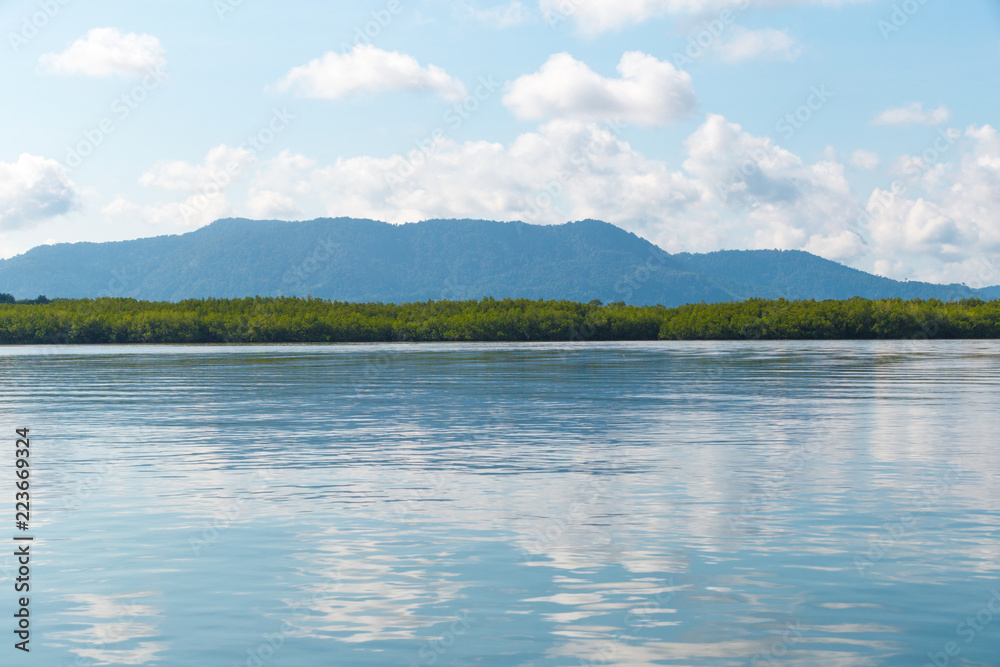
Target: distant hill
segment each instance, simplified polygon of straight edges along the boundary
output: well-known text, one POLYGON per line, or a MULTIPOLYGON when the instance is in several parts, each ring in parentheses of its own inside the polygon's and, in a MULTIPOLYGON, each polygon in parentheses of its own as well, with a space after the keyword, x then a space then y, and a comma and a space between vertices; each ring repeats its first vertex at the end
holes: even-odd
POLYGON ((726 251, 707 254, 668 254, 650 243, 609 223, 588 220, 554 227, 472 220, 435 220, 398 226, 369 220, 338 218, 301 222, 222 220, 188 234, 110 243, 83 243, 42 246, 0 263, 0 290, 22 299, 38 296, 77 298, 117 296, 149 300, 176 301, 189 298, 264 296, 305 296, 353 302, 402 302, 514 297, 674 306, 686 303, 743 300, 750 297, 801 299, 890 298, 959 298, 1000 296, 1000 287, 976 291, 964 286, 894 281, 869 274, 799 251, 726 251))
POLYGON ((946 300, 974 297, 986 299, 989 292, 1000 293, 1000 288, 973 289, 959 284, 943 285, 921 282, 902 282, 874 275, 801 251, 758 250, 754 251, 722 251, 705 254, 680 254, 675 256, 683 266, 702 275, 713 275, 738 301, 753 297, 799 299, 847 299, 857 296, 874 299, 889 298, 935 298, 946 300))

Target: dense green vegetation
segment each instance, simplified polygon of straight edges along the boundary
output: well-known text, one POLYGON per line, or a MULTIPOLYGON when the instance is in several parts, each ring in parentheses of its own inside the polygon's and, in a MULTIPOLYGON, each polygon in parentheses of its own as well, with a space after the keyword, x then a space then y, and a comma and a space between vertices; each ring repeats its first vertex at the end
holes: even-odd
POLYGON ((400 305, 344 303, 313 299, 259 297, 233 300, 211 299, 167 303, 108 298, 93 300, 39 299, 33 304, 0 303, 0 344, 368 342, 413 341, 498 341, 675 340, 1000 338, 1000 302, 969 299, 953 302, 933 300, 900 300, 792 301, 754 299, 738 303, 685 305, 677 308, 629 306, 621 303, 513 300, 433 301, 400 305))
POLYGON ((17 300, 13 295, 6 293, 0 293, 0 304, 25 304, 29 305, 40 304, 45 304, 51 302, 43 294, 34 299, 17 300))

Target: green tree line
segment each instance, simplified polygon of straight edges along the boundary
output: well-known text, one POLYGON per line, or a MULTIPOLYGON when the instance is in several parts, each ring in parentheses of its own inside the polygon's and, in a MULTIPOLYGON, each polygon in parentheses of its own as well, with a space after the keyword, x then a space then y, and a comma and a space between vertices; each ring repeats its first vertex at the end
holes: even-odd
POLYGON ((729 340, 964 338, 1000 338, 1000 301, 870 300, 793 301, 753 299, 739 303, 695 304, 674 308, 518 299, 466 301, 434 301, 400 304, 334 302, 309 298, 268 297, 188 300, 172 303, 113 298, 71 300, 38 298, 28 302, 0 302, 0 344, 292 343, 309 342, 490 341, 729 340))

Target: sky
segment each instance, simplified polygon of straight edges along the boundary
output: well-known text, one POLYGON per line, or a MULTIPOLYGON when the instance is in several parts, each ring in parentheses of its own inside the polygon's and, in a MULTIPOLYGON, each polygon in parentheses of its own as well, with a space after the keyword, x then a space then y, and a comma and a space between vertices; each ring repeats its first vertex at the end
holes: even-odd
POLYGON ((555 224, 590 218, 611 222, 676 253, 728 249, 799 249, 891 278, 965 283, 976 288, 1000 283, 1000 0, 874 0, 377 0, 373 1, 153 0, 130 3, 106 0, 0 0, 0 128, 0 256, 9 257, 46 243, 114 241, 189 232, 224 217, 293 220, 348 216, 404 223, 437 218, 468 218, 555 224))

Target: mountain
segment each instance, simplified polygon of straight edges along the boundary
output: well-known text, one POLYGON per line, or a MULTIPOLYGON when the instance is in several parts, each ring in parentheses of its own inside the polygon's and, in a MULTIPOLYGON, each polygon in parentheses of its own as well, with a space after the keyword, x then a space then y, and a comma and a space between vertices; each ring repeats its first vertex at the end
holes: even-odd
POLYGON ((997 294, 1000 287, 977 291, 964 286, 895 281, 868 274, 801 251, 724 251, 706 254, 668 254, 650 243, 609 223, 591 220, 552 226, 470 220, 437 220, 401 225, 347 218, 295 222, 224 219, 191 233, 111 243, 84 243, 41 246, 19 256, 0 261, 0 290, 24 299, 38 295, 69 298, 117 296, 149 300, 175 301, 190 298, 264 296, 305 296, 354 302, 401 302, 514 297, 674 305, 703 301, 711 303, 758 297, 800 299, 915 297, 947 300, 997 294))
POLYGON ((801 251, 758 250, 754 251, 722 251, 705 254, 685 254, 675 255, 684 266, 701 274, 715 276, 739 301, 753 297, 799 299, 847 299, 857 296, 874 299, 881 298, 925 299, 934 298, 945 300, 976 297, 986 299, 990 293, 1000 293, 1000 288, 991 287, 978 290, 959 284, 943 285, 921 282, 902 282, 874 275, 801 251))

